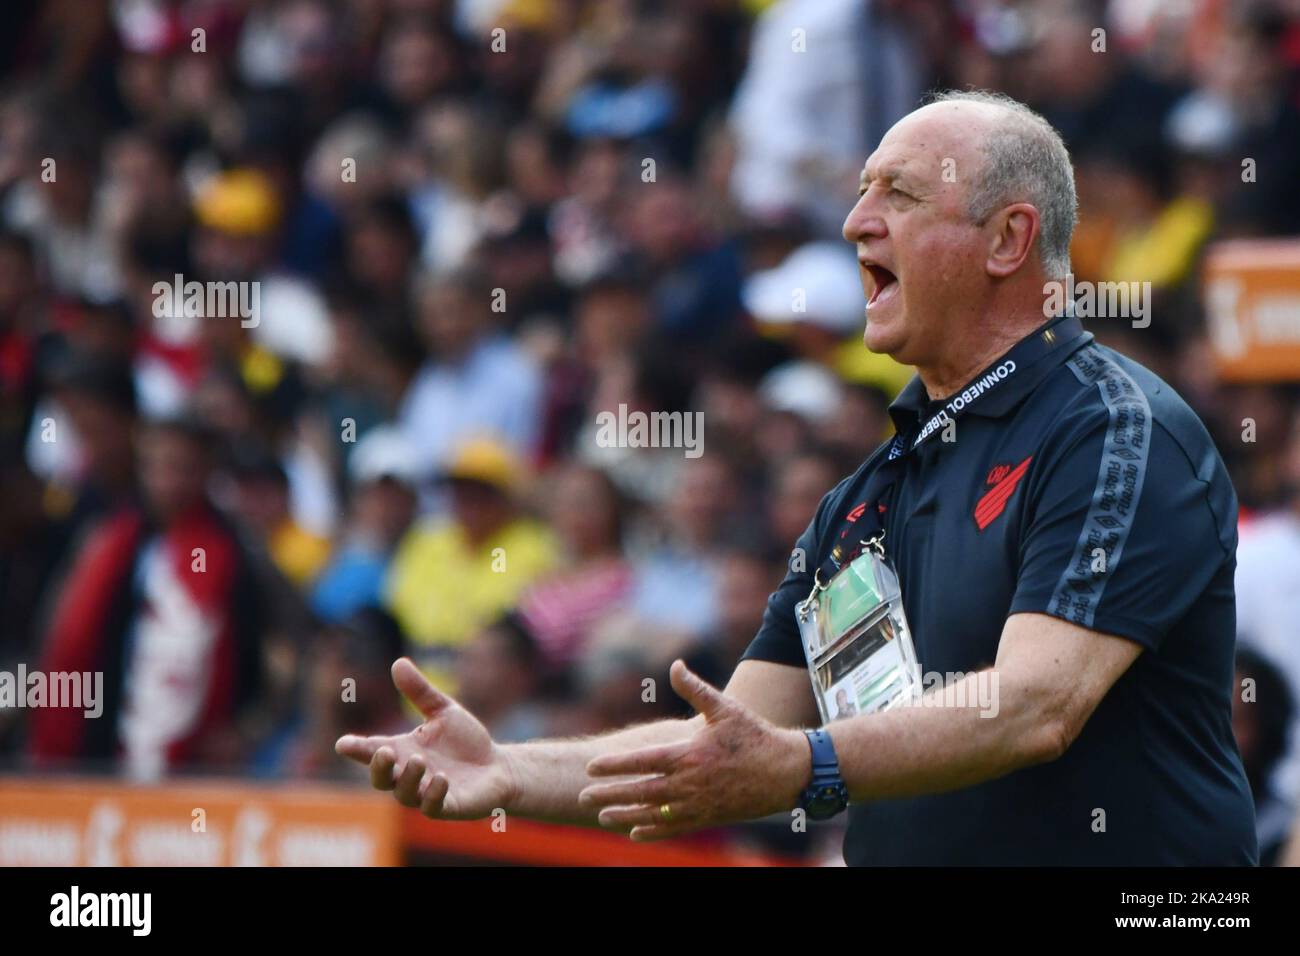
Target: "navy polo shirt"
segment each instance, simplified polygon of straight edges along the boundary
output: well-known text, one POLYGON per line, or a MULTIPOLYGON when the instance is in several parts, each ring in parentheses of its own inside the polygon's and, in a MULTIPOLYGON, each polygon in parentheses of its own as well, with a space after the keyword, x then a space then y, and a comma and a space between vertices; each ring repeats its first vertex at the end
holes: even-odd
MULTIPOLYGON (((853 805, 844 855, 850 865, 1066 864, 1071 865, 1253 865, 1257 858, 1253 803, 1231 729, 1235 612, 1236 497, 1224 465, 1202 423, 1177 394, 1153 373, 1079 331, 980 395, 1004 361, 995 362, 956 395, 978 396, 945 434, 931 435, 897 463, 897 478, 879 502, 864 501, 873 473, 886 463, 890 442, 827 494, 797 546, 806 557, 770 597, 761 629, 744 657, 805 667, 794 608, 810 591, 813 573, 838 543, 858 541, 852 518, 874 507, 886 532, 885 545, 898 573, 922 672, 967 673, 992 666, 1007 616, 1025 611, 1048 614, 1140 644, 1144 651, 1107 694, 1063 757, 954 792, 853 805)), ((905 388, 889 410, 900 436, 918 436, 947 403, 930 401, 918 377, 905 388)), ((1057 331, 1074 328, 1061 318, 1032 333, 1049 342, 1057 331)))

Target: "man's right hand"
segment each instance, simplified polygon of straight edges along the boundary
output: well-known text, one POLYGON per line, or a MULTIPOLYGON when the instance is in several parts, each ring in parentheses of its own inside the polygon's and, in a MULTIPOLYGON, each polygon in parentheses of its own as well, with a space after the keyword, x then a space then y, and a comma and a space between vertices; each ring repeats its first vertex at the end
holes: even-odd
POLYGON ((336 743, 336 752, 370 767, 371 783, 376 789, 393 791, 397 801, 432 818, 460 820, 476 819, 490 815, 496 808, 507 809, 516 791, 512 771, 506 752, 494 742, 483 724, 451 698, 434 688, 411 660, 402 657, 391 666, 394 684, 426 720, 407 734, 392 736, 342 736, 336 743))

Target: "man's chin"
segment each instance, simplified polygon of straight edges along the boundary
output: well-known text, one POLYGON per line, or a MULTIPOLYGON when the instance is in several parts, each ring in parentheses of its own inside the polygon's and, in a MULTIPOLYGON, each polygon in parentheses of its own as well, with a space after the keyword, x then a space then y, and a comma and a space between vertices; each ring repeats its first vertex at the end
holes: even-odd
POLYGON ((903 347, 905 338, 897 321, 889 322, 872 319, 869 312, 863 336, 863 341, 866 348, 873 353, 892 355, 903 347))

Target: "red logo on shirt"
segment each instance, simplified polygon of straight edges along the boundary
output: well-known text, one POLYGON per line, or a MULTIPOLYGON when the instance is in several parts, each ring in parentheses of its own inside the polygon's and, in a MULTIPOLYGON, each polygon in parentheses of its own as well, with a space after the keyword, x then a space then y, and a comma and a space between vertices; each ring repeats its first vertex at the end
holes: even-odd
POLYGON ((975 505, 973 516, 979 530, 982 531, 998 517, 1002 514, 1008 501, 1026 472, 1032 459, 1032 455, 1014 467, 1008 464, 996 466, 990 470, 985 482, 991 489, 983 495, 975 505))

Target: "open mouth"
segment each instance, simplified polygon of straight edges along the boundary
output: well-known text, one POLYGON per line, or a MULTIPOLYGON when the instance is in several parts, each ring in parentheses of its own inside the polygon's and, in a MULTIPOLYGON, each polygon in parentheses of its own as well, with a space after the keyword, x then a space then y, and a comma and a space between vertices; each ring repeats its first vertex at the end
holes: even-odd
POLYGON ((873 290, 867 304, 867 308, 870 308, 883 300, 892 296, 896 293, 898 286, 897 278, 892 272, 882 266, 875 264, 868 264, 864 266, 872 278, 873 284, 873 290))

